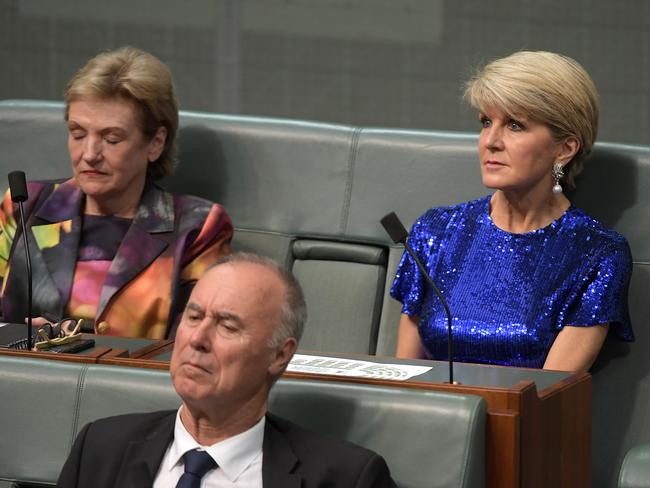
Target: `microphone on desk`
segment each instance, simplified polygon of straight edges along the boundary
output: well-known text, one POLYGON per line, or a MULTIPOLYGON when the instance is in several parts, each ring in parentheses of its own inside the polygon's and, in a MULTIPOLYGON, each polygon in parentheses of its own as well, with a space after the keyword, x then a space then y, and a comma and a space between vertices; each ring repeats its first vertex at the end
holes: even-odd
POLYGON ((32 288, 33 290, 31 259, 26 228, 23 204, 28 198, 28 194, 25 173, 22 171, 13 171, 8 174, 8 178, 11 198, 14 203, 18 203, 23 239, 25 250, 28 283, 27 318, 27 350, 32 350, 32 288))
POLYGON ((411 247, 408 242, 408 233, 399 218, 394 211, 383 217, 380 222, 394 243, 402 243, 409 254, 415 262, 428 283, 440 300, 444 307, 447 316, 448 332, 448 350, 449 372, 449 384, 454 384, 453 373, 453 350, 452 321, 450 309, 444 297, 434 282, 423 264, 411 247))

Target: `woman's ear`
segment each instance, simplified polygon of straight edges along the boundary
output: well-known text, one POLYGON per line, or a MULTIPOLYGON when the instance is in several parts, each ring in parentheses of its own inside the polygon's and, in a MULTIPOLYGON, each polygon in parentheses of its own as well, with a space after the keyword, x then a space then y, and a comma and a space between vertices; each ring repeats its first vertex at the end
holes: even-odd
POLYGON ((571 161, 580 149, 580 142, 576 136, 571 135, 565 138, 560 144, 558 153, 556 161, 561 161, 564 165, 571 161))
POLYGON ((151 140, 149 144, 148 160, 151 162, 155 161, 159 158, 161 154, 164 149, 167 137, 167 130, 164 126, 160 126, 151 140))

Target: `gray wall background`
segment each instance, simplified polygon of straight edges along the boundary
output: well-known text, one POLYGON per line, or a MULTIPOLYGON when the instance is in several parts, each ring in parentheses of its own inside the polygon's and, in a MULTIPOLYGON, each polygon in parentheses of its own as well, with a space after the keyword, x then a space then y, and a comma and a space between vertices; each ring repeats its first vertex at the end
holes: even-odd
POLYGON ((460 102, 461 86, 477 65, 520 49, 541 49, 561 52, 579 60, 591 74, 601 94, 601 124, 599 140, 650 145, 650 0, 556 0, 244 0, 0 0, 0 98, 32 98, 60 100, 65 83, 88 58, 100 51, 130 44, 150 51, 171 65, 182 109, 307 119, 361 125, 478 131, 475 113, 460 102))

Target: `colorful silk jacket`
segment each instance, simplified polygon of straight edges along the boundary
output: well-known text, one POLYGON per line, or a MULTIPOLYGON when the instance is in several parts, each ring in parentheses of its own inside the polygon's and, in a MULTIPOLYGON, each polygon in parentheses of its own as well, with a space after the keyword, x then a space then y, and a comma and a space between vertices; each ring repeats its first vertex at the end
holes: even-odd
MULTIPOLYGON (((230 252, 232 224, 225 208, 194 196, 173 195, 149 182, 144 190, 138 210, 111 263, 102 288, 95 318, 96 325, 105 322, 108 326, 102 333, 119 336, 158 338, 173 338, 181 315, 192 288, 204 270, 218 258, 230 252)), ((85 197, 72 178, 66 181, 28 182, 29 200, 24 204, 33 273, 33 316, 47 314, 62 317, 66 311, 74 278, 82 223, 82 215, 85 197)), ((18 209, 7 192, 0 207, 0 271, 3 321, 23 323, 27 313, 27 285, 24 244, 18 222, 18 209)))

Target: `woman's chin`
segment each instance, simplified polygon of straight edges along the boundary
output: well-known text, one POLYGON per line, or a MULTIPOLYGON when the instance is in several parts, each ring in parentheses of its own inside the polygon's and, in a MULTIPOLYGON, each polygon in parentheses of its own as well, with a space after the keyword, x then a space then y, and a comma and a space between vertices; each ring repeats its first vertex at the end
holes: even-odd
POLYGON ((99 178, 89 178, 82 176, 81 177, 77 176, 76 179, 78 185, 81 190, 85 195, 95 197, 100 197, 105 194, 110 192, 110 187, 106 181, 99 181, 99 178))
POLYGON ((492 175, 486 177, 485 174, 482 179, 483 186, 489 189, 498 190, 508 186, 503 180, 502 178, 496 178, 492 175))

